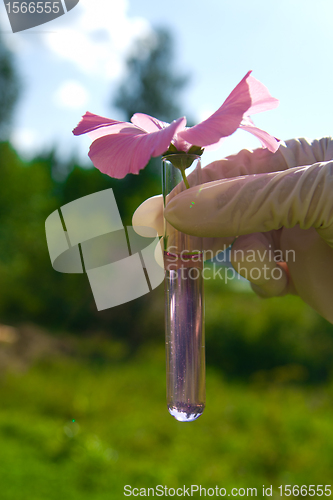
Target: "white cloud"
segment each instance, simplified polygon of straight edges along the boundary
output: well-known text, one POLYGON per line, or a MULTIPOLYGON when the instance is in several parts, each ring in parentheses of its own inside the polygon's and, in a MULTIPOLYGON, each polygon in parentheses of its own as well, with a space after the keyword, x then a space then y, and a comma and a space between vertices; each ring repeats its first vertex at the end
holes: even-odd
POLYGON ((55 94, 54 99, 56 105, 66 108, 77 109, 85 107, 88 101, 89 96, 88 92, 85 87, 78 82, 70 80, 63 83, 58 89, 55 94))
POLYGON ((0 4, 0 27, 5 30, 7 44, 15 53, 22 55, 42 53, 45 49, 58 57, 60 61, 68 61, 86 75, 93 75, 110 80, 118 77, 122 71, 126 54, 132 43, 138 36, 145 35, 152 32, 148 21, 142 17, 128 17, 128 0, 80 0, 76 7, 64 15, 44 25, 25 31, 19 32, 14 35, 10 33, 10 27, 5 7, 0 4))
POLYGON ((132 19, 127 16, 128 0, 80 0, 79 4, 66 16, 61 17, 64 21, 57 26, 54 32, 44 33, 43 38, 48 48, 62 59, 70 61, 86 74, 94 73, 95 75, 110 79, 119 76, 123 66, 124 55, 135 38, 150 32, 149 24, 145 19, 137 17, 132 19))

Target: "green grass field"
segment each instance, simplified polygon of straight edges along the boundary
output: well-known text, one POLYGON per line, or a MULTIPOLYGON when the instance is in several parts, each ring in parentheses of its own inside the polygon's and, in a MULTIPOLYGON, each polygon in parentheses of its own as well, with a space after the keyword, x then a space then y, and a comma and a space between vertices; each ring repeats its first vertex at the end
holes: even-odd
MULTIPOLYGON (((305 381, 303 375, 311 372, 306 351, 292 347, 301 343, 301 334, 315 357, 319 355, 310 332, 318 317, 296 298, 283 299, 278 302, 261 301, 246 291, 215 296, 213 284, 207 291, 207 342, 210 361, 207 370, 207 407, 202 417, 194 423, 178 423, 166 412, 164 350, 161 344, 145 344, 131 357, 127 356, 126 345, 114 340, 71 338, 72 348, 66 353, 57 353, 37 359, 24 369, 2 371, 0 379, 0 500, 104 500, 124 498, 124 486, 152 488, 160 485, 175 488, 196 484, 208 488, 256 488, 260 497, 263 487, 273 486, 273 496, 279 498, 278 485, 326 485, 332 483, 333 449, 333 385, 328 374, 322 381, 305 381), (264 343, 271 321, 275 321, 277 351, 291 348, 296 360, 293 364, 286 361, 280 367, 278 359, 271 369, 264 369, 264 363, 258 359, 258 370, 248 365, 241 378, 233 375, 235 349, 253 348, 260 337, 264 343), (210 346, 219 329, 221 339, 230 339, 214 356, 210 346), (283 345, 284 325, 294 326, 294 339, 283 345), (229 349, 230 370, 222 370, 228 358, 223 351, 224 347, 229 349), (235 348, 231 341, 232 331, 238 340, 235 348), (222 359, 220 368, 217 363, 218 353, 222 359)), ((274 352, 273 344, 267 343, 267 353, 274 352)))

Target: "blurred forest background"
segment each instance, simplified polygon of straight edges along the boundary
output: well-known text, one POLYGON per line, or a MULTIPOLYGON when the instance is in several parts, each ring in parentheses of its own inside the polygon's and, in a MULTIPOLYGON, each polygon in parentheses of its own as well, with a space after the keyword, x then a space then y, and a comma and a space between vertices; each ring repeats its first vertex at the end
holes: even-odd
MULTIPOLYGON (((125 484, 135 487, 153 487, 159 484, 175 487, 194 484, 210 487, 257 487, 261 497, 262 485, 272 485, 277 497, 279 484, 330 484, 333 461, 333 382, 332 377, 333 327, 294 296, 264 301, 255 296, 244 281, 236 280, 226 286, 218 280, 206 281, 207 408, 203 416, 194 424, 180 424, 168 415, 165 403, 163 285, 143 298, 98 313, 86 276, 58 273, 52 269, 47 249, 44 226, 48 214, 70 201, 112 186, 124 224, 130 225, 133 212, 144 199, 160 192, 159 160, 152 161, 138 176, 128 175, 124 180, 114 180, 73 159, 59 160, 56 150, 52 149, 26 163, 8 142, 12 113, 23 86, 12 55, 0 40, 0 405, 0 500, 86 499, 95 500, 121 498, 125 484)), ((152 46, 148 40, 139 40, 135 50, 127 62, 128 76, 113 99, 127 121, 135 111, 148 113, 168 121, 182 115, 181 92, 186 89, 187 75, 175 75, 172 70, 173 39, 167 31, 157 30, 158 43, 152 46)))

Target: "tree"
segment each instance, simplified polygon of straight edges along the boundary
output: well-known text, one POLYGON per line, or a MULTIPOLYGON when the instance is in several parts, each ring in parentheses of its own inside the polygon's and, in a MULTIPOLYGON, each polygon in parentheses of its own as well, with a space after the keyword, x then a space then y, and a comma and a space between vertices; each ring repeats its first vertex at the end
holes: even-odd
POLYGON ((14 65, 12 56, 0 37, 0 141, 7 138, 14 105, 17 100, 19 92, 19 86, 18 77, 14 65))
POLYGON ((140 112, 155 116, 160 119, 169 122, 182 115, 178 101, 180 92, 188 81, 188 77, 182 74, 176 74, 174 64, 174 50, 172 36, 167 30, 160 28, 152 35, 138 39, 132 53, 127 60, 127 71, 124 79, 117 90, 113 103, 118 108, 126 114, 126 119, 129 120, 134 113, 140 112))
MULTIPOLYGON (((152 163, 138 175, 129 175, 124 179, 113 179, 95 169, 82 168, 73 160, 60 163, 55 150, 37 157, 27 163, 23 162, 7 142, 1 142, 0 147, 0 165, 4 189, 0 193, 0 320, 13 324, 29 320, 56 329, 75 331, 105 331, 112 336, 126 339, 130 352, 148 340, 163 339, 163 309, 160 289, 133 301, 104 311, 97 311, 87 276, 83 274, 74 275, 55 272, 52 268, 46 245, 44 227, 47 216, 61 206, 78 198, 109 188, 113 189, 123 224, 131 225, 133 212, 144 199, 161 191, 159 160, 152 163)), ((124 112, 130 115, 138 111, 149 112, 163 119, 173 119, 170 109, 178 116, 179 110, 176 104, 179 90, 185 82, 184 78, 174 76, 171 70, 172 64, 171 37, 164 32, 156 36, 154 44, 147 41, 146 50, 132 63, 139 68, 132 96, 125 97, 130 90, 128 85, 123 86, 124 112)), ((14 72, 9 54, 7 54, 7 77, 1 80, 2 97, 6 99, 9 81, 15 83, 14 72)), ((140 41, 136 47, 142 47, 144 42, 140 41)), ((12 106, 15 101, 12 96, 12 106)))

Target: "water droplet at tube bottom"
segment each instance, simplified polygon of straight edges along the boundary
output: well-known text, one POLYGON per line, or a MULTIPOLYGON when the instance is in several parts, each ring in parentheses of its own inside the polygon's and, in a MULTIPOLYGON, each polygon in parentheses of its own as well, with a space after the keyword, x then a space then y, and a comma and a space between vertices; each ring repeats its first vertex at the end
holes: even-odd
MULTIPOLYGON (((202 415, 205 407, 205 347, 203 278, 202 274, 203 264, 202 239, 187 235, 178 231, 165 221, 164 246, 165 287, 165 319, 166 365, 167 405, 170 414, 180 422, 192 422, 202 415)), ((162 159, 163 171, 163 192, 165 205, 177 193, 186 188, 182 181, 184 174, 179 168, 180 159, 171 157, 187 156, 191 155, 170 155, 162 159)), ((191 173, 187 178, 190 186, 200 183, 200 157, 192 155, 193 161, 187 160, 187 164, 191 163, 191 173)))

